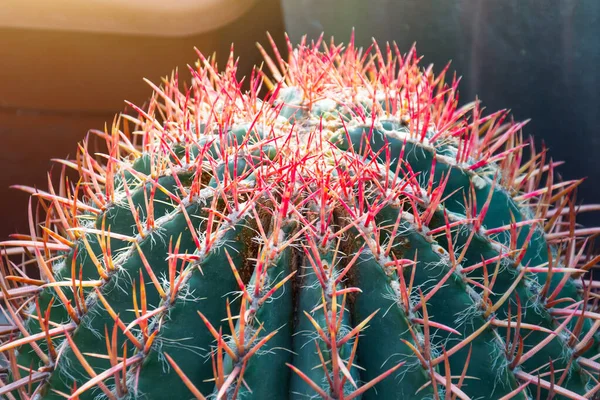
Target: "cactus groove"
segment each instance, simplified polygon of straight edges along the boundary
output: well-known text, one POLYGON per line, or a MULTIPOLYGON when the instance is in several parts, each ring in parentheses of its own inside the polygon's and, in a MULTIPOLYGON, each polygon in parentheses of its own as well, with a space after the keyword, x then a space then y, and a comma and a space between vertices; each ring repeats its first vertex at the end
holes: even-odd
POLYGON ((577 210, 596 210, 596 206, 578 207, 574 194, 579 181, 558 181, 554 162, 523 138, 524 123, 514 123, 505 110, 485 115, 478 101, 458 107, 457 77, 445 81, 447 67, 438 74, 420 66, 414 47, 404 56, 395 46, 360 48, 319 41, 287 47, 287 59, 273 46, 271 57, 261 46, 266 68, 254 68, 245 92, 232 54, 223 70, 201 54, 188 90, 181 91, 176 73, 157 86, 147 108, 130 105, 133 113, 120 115, 109 130, 90 132, 106 142, 106 153, 95 153, 84 140, 75 160, 64 160, 58 185, 49 180, 48 192, 20 186, 33 195, 29 210, 30 231, 0 243, 9 253, 0 264, 3 312, 12 324, 1 334, 0 353, 9 373, 0 386, 0 395, 8 399, 282 399, 468 399, 593 398, 599 390, 597 290, 585 274, 598 263, 591 244, 599 230, 576 225, 577 210), (66 167, 77 170, 78 181, 67 179, 66 167))

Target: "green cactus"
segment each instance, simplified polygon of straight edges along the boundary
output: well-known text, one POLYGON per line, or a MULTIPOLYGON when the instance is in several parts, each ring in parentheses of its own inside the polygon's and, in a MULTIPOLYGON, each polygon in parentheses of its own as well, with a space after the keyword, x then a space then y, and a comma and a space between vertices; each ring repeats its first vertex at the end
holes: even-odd
POLYGON ((77 183, 64 177, 46 192, 22 186, 38 200, 29 212, 31 231, 2 243, 17 259, 2 262, 2 295, 11 336, 0 344, 11 374, 0 390, 7 399, 175 398, 256 399, 408 399, 591 398, 597 391, 600 314, 596 313, 593 288, 583 277, 598 261, 588 251, 588 237, 599 231, 576 226, 575 182, 557 182, 553 164, 531 146, 526 156, 521 124, 508 121, 506 111, 483 116, 478 102, 458 107, 457 83, 420 67, 414 49, 404 56, 391 47, 366 53, 350 44, 345 47, 319 42, 288 49, 288 60, 263 53, 270 73, 254 70, 248 92, 241 92, 233 57, 220 74, 215 63, 202 57, 189 90, 180 93, 177 78, 167 79, 145 110, 132 106, 137 115, 122 115, 107 132, 91 132, 106 141, 106 154, 95 155, 84 141, 76 158, 62 163, 79 171, 77 183), (26 276, 33 265, 39 267, 40 279, 26 276), (264 85, 269 89, 266 98, 258 97, 264 85))

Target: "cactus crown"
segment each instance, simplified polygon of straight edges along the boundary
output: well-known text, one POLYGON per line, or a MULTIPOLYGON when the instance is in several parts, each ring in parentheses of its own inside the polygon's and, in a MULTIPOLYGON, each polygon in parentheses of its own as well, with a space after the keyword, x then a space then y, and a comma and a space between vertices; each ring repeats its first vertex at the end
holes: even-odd
POLYGON ((373 46, 366 50, 319 41, 288 48, 287 61, 273 45, 274 58, 261 48, 269 74, 256 68, 249 79, 249 90, 243 93, 232 55, 220 74, 215 63, 201 55, 190 87, 180 92, 176 73, 157 87, 146 109, 131 105, 138 116, 121 115, 109 130, 90 132, 106 141, 106 154, 94 154, 83 141, 75 160, 64 160, 60 182, 45 191, 22 187, 38 199, 29 211, 30 233, 2 242, 13 259, 2 262, 1 286, 4 311, 11 322, 0 347, 10 371, 0 390, 7 399, 170 398, 262 399, 451 398, 590 398, 598 388, 598 326, 593 286, 581 278, 595 263, 586 239, 597 231, 576 226, 574 190, 580 181, 559 182, 545 151, 537 152, 522 136, 523 123, 513 123, 505 110, 484 116, 479 102, 458 106, 457 80, 445 81, 446 68, 436 77, 431 68, 421 69, 414 47, 403 57, 395 46, 373 46), (68 180, 66 167, 75 168, 80 179, 68 180), (39 280, 26 274, 39 267, 39 280))

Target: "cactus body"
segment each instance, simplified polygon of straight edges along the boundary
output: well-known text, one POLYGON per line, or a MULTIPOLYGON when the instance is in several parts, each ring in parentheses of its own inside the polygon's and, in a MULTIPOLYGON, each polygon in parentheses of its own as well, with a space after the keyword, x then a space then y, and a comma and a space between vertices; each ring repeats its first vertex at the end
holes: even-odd
POLYGON ((534 397, 589 398, 597 392, 598 316, 591 301, 596 295, 582 277, 597 261, 588 254, 586 236, 597 231, 575 229, 574 189, 579 182, 555 182, 554 164, 545 164, 545 152, 525 156, 520 124, 508 122, 505 111, 484 116, 477 102, 458 108, 457 84, 420 68, 413 49, 405 57, 390 48, 367 55, 350 44, 345 50, 333 44, 320 51, 321 43, 289 48, 289 59, 265 57, 270 74, 255 70, 248 92, 241 92, 232 57, 220 75, 214 63, 202 57, 189 91, 180 93, 176 76, 158 86, 147 110, 134 107, 137 117, 123 115, 108 132, 93 132, 106 141, 108 153, 94 158, 85 141, 76 160, 63 162, 79 171, 78 183, 64 178, 47 192, 28 189, 38 198, 37 209, 30 207, 31 232, 2 243, 24 261, 3 264, 2 285, 5 311, 14 326, 0 348, 10 366, 10 376, 0 389, 6 398, 100 398, 335 399, 530 398, 534 397), (37 265, 41 278, 27 278, 25 270, 37 265), (262 101, 257 94, 266 85, 270 92, 262 101))

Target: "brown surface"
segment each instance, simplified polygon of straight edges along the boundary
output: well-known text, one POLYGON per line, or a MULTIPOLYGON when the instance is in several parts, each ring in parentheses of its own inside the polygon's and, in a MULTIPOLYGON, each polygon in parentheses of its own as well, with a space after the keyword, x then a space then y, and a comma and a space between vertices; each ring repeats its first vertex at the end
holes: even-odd
POLYGON ((124 98, 140 105, 150 95, 150 89, 141 79, 146 77, 155 82, 178 66, 183 81, 188 80, 187 65, 198 59, 193 49, 197 47, 206 55, 216 52, 221 62, 228 54, 231 43, 235 42, 235 54, 240 57, 240 76, 249 75, 252 65, 261 63, 260 53, 256 50, 255 41, 266 42, 267 30, 280 41, 283 37, 283 23, 278 0, 261 0, 250 12, 230 25, 213 32, 185 38, 166 38, 6 29, 0 29, 0 147, 0 239, 5 239, 11 232, 28 232, 26 211, 28 196, 8 187, 14 183, 46 188, 46 173, 52 165, 50 159, 74 154, 77 144, 91 128, 101 129, 105 122, 111 122, 115 113, 124 109, 124 98))

